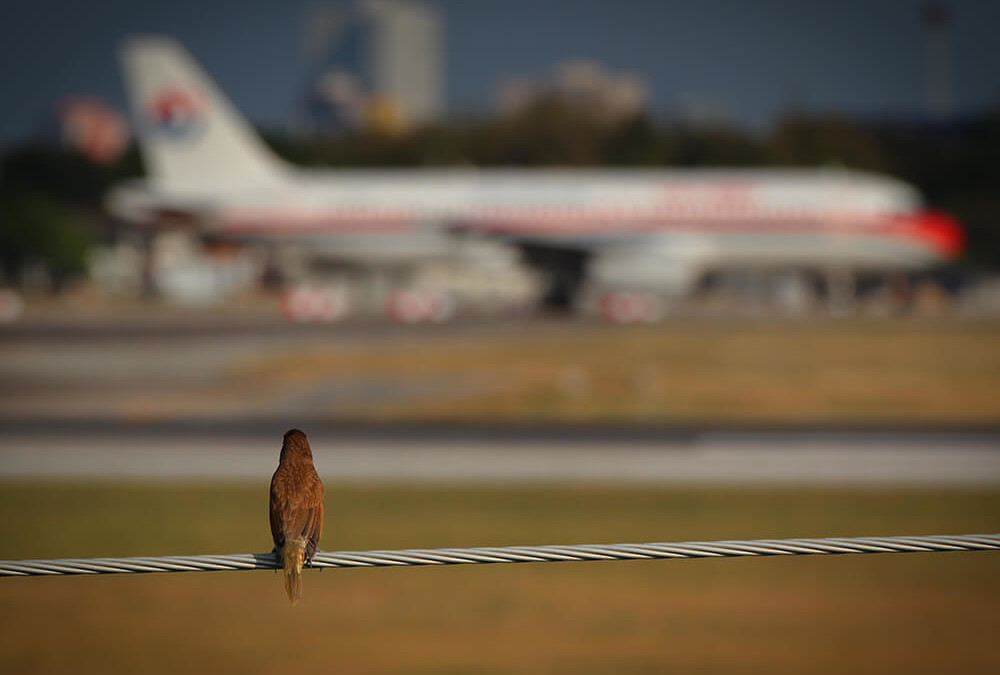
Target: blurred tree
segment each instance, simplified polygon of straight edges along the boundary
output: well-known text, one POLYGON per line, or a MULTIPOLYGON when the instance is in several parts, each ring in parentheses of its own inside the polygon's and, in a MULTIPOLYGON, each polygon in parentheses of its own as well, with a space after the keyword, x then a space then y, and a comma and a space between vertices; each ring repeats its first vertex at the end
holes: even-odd
POLYGON ((707 166, 755 166, 768 163, 768 149, 764 142, 745 132, 728 126, 708 126, 688 127, 675 128, 674 152, 670 158, 670 163, 680 166, 692 167, 707 166))
POLYGON ((484 142, 471 153, 474 162, 495 165, 536 166, 581 166, 597 164, 600 157, 600 148, 603 137, 610 131, 607 124, 556 96, 543 96, 513 116, 484 127, 484 142))
POLYGON ((600 150, 600 164, 625 166, 634 165, 651 166, 667 164, 671 154, 672 143, 667 133, 656 127, 646 114, 641 114, 622 122, 604 138, 600 150))
POLYGON ((69 210, 48 197, 33 192, 4 188, 0 193, 0 261, 4 278, 17 284, 30 264, 41 264, 47 269, 55 289, 82 275, 86 268, 86 256, 92 240, 91 232, 69 210))
POLYGON ((782 165, 813 166, 834 164, 852 168, 882 172, 889 171, 891 164, 877 135, 862 125, 848 119, 836 116, 807 116, 798 112, 786 116, 779 121, 771 134, 770 143, 773 163, 782 165))
POLYGON ((0 165, 0 179, 4 190, 21 190, 44 194, 62 204, 81 207, 100 208, 104 193, 121 173, 116 169, 93 163, 77 151, 49 144, 31 144, 16 148, 7 154, 0 165))
POLYGON ((134 150, 112 167, 95 164, 77 152, 49 144, 29 144, 12 149, 0 160, 0 262, 5 279, 18 284, 29 266, 37 265, 44 268, 56 289, 83 274, 86 269, 86 256, 102 221, 102 199, 112 182, 138 169, 137 154, 134 150))

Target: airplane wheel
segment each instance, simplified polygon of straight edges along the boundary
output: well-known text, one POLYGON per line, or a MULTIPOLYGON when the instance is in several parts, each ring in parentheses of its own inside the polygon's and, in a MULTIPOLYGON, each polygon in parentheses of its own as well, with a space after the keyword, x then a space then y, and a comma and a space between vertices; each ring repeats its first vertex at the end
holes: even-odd
POLYGON ((390 296, 387 308, 389 316, 395 320, 404 323, 442 322, 448 320, 454 313, 453 304, 447 296, 433 291, 419 290, 402 290, 394 293, 390 296))
POLYGON ((652 323, 661 319, 664 314, 660 303, 656 296, 650 293, 638 292, 615 292, 606 293, 601 299, 599 305, 601 316, 607 320, 616 323, 652 323))
POLYGON ((345 294, 337 289, 318 289, 307 287, 300 287, 287 292, 281 297, 281 308, 284 315, 291 320, 301 323, 320 322, 333 322, 341 319, 347 314, 348 306, 345 294))

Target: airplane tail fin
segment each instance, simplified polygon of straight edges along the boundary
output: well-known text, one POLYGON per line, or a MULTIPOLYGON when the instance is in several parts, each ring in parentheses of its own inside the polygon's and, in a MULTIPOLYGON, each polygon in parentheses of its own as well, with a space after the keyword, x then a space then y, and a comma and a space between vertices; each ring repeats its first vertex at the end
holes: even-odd
POLYGON ((160 37, 140 37, 125 41, 120 54, 141 152, 151 181, 165 189, 200 192, 230 189, 254 189, 282 183, 288 167, 274 154, 185 50, 173 40, 160 37))

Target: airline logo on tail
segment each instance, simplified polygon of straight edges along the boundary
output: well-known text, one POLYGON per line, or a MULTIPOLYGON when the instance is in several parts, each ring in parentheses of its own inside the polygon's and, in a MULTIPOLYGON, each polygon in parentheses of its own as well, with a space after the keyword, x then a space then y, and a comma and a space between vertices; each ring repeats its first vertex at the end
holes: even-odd
POLYGON ((161 90, 154 93, 146 107, 146 115, 154 130, 172 139, 188 138, 201 132, 205 125, 205 119, 202 113, 202 108, 197 97, 183 90, 171 88, 161 90))

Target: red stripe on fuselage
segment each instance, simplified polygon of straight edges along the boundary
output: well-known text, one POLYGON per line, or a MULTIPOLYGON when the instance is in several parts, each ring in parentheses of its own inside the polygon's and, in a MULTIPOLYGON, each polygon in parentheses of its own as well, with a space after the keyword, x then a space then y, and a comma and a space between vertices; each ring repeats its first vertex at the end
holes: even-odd
POLYGON ((955 257, 964 249, 965 236, 958 222, 947 214, 933 211, 923 211, 910 214, 881 214, 798 210, 777 212, 724 210, 611 208, 596 209, 537 207, 486 207, 415 216, 410 212, 397 209, 252 210, 244 209, 221 213, 214 232, 222 234, 274 236, 329 233, 356 234, 390 234, 409 231, 420 221, 440 221, 460 224, 463 229, 501 235, 577 235, 682 232, 721 234, 734 233, 841 233, 894 236, 921 242, 943 257, 955 257))

